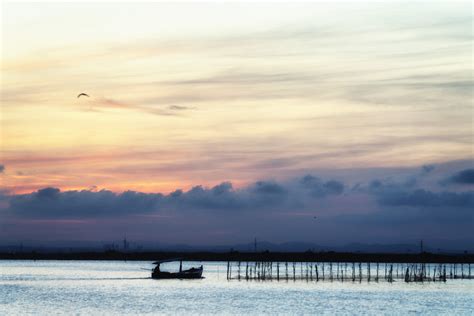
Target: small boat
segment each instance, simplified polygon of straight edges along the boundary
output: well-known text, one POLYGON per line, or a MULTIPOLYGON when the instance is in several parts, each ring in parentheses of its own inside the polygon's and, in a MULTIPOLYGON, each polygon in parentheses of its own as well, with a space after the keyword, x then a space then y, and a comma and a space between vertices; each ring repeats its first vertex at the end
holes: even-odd
POLYGON ((202 278, 203 266, 197 268, 193 267, 189 269, 185 270, 182 269, 182 259, 170 259, 166 260, 161 260, 153 262, 156 266, 152 271, 151 277, 154 279, 198 279, 202 278), (160 270, 160 264, 167 262, 179 261, 177 260, 181 261, 180 262, 179 272, 168 272, 160 270))

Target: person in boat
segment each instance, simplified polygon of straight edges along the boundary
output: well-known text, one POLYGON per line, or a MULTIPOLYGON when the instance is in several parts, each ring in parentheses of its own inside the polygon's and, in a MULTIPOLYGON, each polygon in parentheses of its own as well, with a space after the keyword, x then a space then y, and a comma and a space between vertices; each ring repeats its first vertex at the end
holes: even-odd
POLYGON ((197 268, 193 267, 188 270, 189 272, 193 272, 198 270, 202 270, 203 269, 203 265, 202 264, 200 268, 197 268))

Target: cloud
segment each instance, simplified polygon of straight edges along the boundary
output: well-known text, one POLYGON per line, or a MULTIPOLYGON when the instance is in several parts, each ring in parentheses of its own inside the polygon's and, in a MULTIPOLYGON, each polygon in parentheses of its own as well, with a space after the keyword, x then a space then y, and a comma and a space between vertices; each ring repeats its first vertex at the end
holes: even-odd
MULTIPOLYGON (((454 192, 425 188, 422 181, 406 185, 406 174, 394 178, 385 169, 386 175, 368 181, 352 178, 355 182, 335 180, 329 175, 327 180, 310 174, 286 180, 259 180, 237 189, 230 181, 209 187, 197 185, 188 190, 178 189, 170 193, 147 193, 132 191, 118 193, 107 190, 98 190, 93 186, 86 190, 62 191, 58 188, 48 187, 26 194, 0 193, 0 210, 3 227, 10 221, 21 227, 9 233, 19 237, 44 231, 48 225, 55 225, 55 230, 64 230, 64 234, 74 234, 66 230, 71 224, 57 225, 59 221, 81 226, 80 235, 88 230, 95 231, 92 235, 98 237, 106 235, 113 236, 114 232, 107 232, 108 227, 115 227, 139 234, 145 239, 157 237, 176 243, 176 238, 183 240, 213 242, 215 237, 212 232, 216 230, 225 231, 229 238, 245 238, 256 235, 277 240, 337 240, 345 242, 354 238, 358 241, 386 238, 389 242, 400 242, 400 238, 439 238, 443 239, 458 238, 470 244, 474 212, 474 191, 454 192), (317 214, 317 223, 312 219, 317 214)), ((421 177, 419 169, 412 169, 409 178, 421 177)))
POLYGON ((63 192, 56 188, 49 187, 27 194, 14 195, 9 198, 9 211, 20 217, 33 218, 91 218, 107 216, 117 216, 136 213, 134 212, 145 213, 155 210, 158 203, 163 197, 161 194, 152 194, 129 191, 121 193, 115 193, 107 190, 103 190, 96 192, 94 190, 66 191, 63 192))
POLYGON ((0 164, 0 173, 3 173, 5 170, 5 166, 2 164, 0 164))
POLYGON ((87 103, 90 107, 86 111, 116 110, 131 110, 143 112, 152 114, 156 115, 169 116, 176 116, 178 111, 183 111, 193 109, 192 107, 183 106, 175 105, 171 105, 166 107, 158 106, 154 104, 148 104, 144 105, 139 102, 137 103, 125 102, 110 98, 105 98, 101 97, 91 101, 87 103))
POLYGON ((425 174, 427 174, 431 172, 435 169, 435 166, 433 165, 423 165, 422 168, 422 172, 420 173, 425 174))
POLYGON ((44 188, 32 193, 9 196, 9 206, 7 211, 13 216, 40 218, 88 218, 118 216, 144 214, 157 211, 173 211, 185 213, 199 210, 206 212, 219 212, 223 213, 234 210, 244 211, 256 211, 268 209, 291 209, 294 205, 292 201, 309 196, 313 198, 322 198, 328 195, 336 195, 342 193, 343 185, 337 181, 331 180, 325 182, 308 174, 296 183, 292 182, 279 183, 274 181, 258 181, 243 188, 234 189, 230 182, 225 182, 210 188, 195 186, 188 191, 177 190, 168 194, 156 193, 146 193, 131 191, 117 193, 107 190, 97 191, 96 187, 79 191, 65 191, 52 187, 44 188))
MULTIPOLYGON (((128 191, 117 193, 107 190, 98 191, 95 185, 86 190, 63 191, 53 187, 44 188, 32 193, 7 196, 9 204, 8 213, 14 216, 41 218, 87 218, 136 215, 157 212, 175 212, 182 214, 198 211, 206 213, 225 214, 235 211, 244 213, 249 212, 284 211, 289 212, 307 209, 317 209, 323 205, 322 201, 331 196, 337 201, 344 201, 343 195, 345 191, 349 196, 364 195, 373 199, 380 207, 439 208, 447 211, 451 209, 474 209, 474 191, 460 192, 434 191, 418 187, 417 182, 374 179, 367 184, 359 183, 353 186, 337 180, 324 180, 307 173, 307 175, 287 181, 260 180, 241 188, 234 188, 231 182, 223 182, 213 187, 195 186, 186 191, 179 189, 168 194, 128 191), (346 187, 352 187, 351 191, 346 191, 346 187)), ((351 204, 342 207, 351 209, 351 204)))
POLYGON ((466 169, 456 173, 449 178, 444 182, 449 183, 456 184, 469 185, 473 185, 474 183, 474 169, 466 169))
POLYGON ((257 194, 272 195, 284 195, 287 193, 286 189, 277 183, 273 182, 259 181, 257 182, 256 182, 254 186, 252 186, 250 190, 253 192, 257 194))
POLYGON ((168 106, 169 111, 170 110, 177 111, 182 111, 191 109, 195 109, 194 108, 186 106, 175 105, 172 105, 168 106))
POLYGON ((302 186, 310 192, 311 196, 316 197, 322 197, 328 195, 337 195, 341 194, 344 190, 344 184, 338 181, 332 180, 324 182, 318 178, 311 175, 307 175, 302 178, 300 182, 302 186))
POLYGON ((395 206, 429 207, 448 207, 469 208, 474 209, 474 192, 463 192, 459 193, 453 192, 433 192, 421 189, 407 192, 398 191, 378 192, 377 197, 379 202, 384 205, 395 206))
MULTIPOLYGON (((358 185, 357 191, 368 193, 375 197, 377 202, 382 206, 413 207, 444 208, 474 208, 474 191, 459 192, 441 191, 435 191, 424 188, 420 188, 417 180, 420 175, 412 175, 404 180, 399 181, 395 181, 391 179, 387 179, 383 180, 377 179, 372 180, 367 186, 358 185)), ((423 165, 421 176, 425 174, 426 167, 423 165)), ((456 174, 457 175, 463 172, 456 174)))

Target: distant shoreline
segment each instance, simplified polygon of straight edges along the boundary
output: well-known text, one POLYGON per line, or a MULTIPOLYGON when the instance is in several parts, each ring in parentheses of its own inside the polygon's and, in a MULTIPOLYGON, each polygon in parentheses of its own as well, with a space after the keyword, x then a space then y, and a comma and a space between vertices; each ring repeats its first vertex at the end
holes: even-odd
POLYGON ((121 252, 117 251, 95 252, 91 251, 85 252, 31 252, 4 252, 0 253, 0 260, 118 260, 141 261, 153 261, 162 259, 177 258, 181 258, 185 261, 263 261, 300 262, 366 262, 409 263, 450 263, 469 264, 474 263, 474 254, 445 254, 421 253, 417 254, 395 253, 360 253, 338 252, 229 252, 222 253, 214 252, 121 252))

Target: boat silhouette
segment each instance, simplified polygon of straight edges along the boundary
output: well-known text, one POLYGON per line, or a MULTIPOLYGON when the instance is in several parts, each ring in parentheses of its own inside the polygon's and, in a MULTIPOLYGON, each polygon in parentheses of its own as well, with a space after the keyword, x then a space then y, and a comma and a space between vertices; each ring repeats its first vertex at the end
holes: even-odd
POLYGON ((152 271, 151 277, 154 279, 198 279, 202 278, 203 266, 197 267, 193 267, 189 269, 183 270, 182 267, 182 261, 182 258, 162 260, 153 262, 156 266, 152 271), (180 261, 179 271, 175 272, 161 271, 159 266, 163 263, 168 262, 179 261, 180 261))

